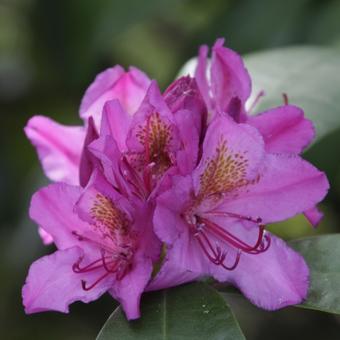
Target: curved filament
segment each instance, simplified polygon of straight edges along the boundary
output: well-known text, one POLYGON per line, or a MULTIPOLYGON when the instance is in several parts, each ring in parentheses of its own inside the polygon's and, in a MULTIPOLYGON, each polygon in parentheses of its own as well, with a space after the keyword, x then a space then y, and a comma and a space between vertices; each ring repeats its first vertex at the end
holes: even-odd
POLYGON ((269 235, 265 235, 265 225, 261 223, 263 221, 259 218, 255 219, 248 217, 232 213, 225 213, 215 212, 212 214, 219 216, 225 216, 232 217, 245 220, 250 221, 258 225, 258 236, 256 242, 252 245, 247 243, 223 228, 217 224, 205 218, 200 218, 201 222, 208 228, 205 229, 215 236, 221 239, 242 251, 246 252, 250 254, 257 254, 261 253, 265 251, 269 248, 270 243, 270 239, 269 235))
POLYGON ((238 251, 236 257, 232 265, 227 265, 226 262, 227 252, 222 252, 221 248, 219 246, 213 247, 209 239, 206 234, 202 231, 200 231, 194 235, 204 253, 211 262, 216 265, 221 266, 225 269, 230 271, 235 269, 236 268, 238 264, 240 259, 241 253, 242 252, 238 251))

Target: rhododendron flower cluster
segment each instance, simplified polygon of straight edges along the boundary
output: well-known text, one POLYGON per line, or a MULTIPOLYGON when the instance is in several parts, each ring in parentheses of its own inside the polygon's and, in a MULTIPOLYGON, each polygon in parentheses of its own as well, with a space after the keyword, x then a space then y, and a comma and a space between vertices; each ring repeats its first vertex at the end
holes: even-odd
POLYGON ((83 126, 67 127, 40 116, 32 117, 24 130, 36 148, 45 173, 54 182, 33 195, 29 215, 38 224, 43 241, 55 244, 57 251, 32 263, 23 291, 23 302, 27 313, 51 310, 66 312, 73 301, 90 302, 107 291, 122 304, 128 319, 138 319, 140 299, 143 291, 160 289, 208 277, 236 286, 257 306, 270 310, 301 302, 308 294, 309 270, 303 258, 277 237, 266 230, 266 225, 304 213, 314 226, 322 218, 316 206, 327 194, 328 184, 325 174, 298 156, 314 138, 314 128, 301 109, 288 103, 254 116, 249 115, 245 104, 251 93, 251 80, 241 58, 237 53, 223 46, 223 40, 219 39, 212 48, 211 62, 207 60, 208 47, 201 47, 195 74, 176 79, 162 95, 156 82, 134 67, 125 71, 118 65, 98 75, 86 92, 80 107, 80 115, 84 122, 83 126))

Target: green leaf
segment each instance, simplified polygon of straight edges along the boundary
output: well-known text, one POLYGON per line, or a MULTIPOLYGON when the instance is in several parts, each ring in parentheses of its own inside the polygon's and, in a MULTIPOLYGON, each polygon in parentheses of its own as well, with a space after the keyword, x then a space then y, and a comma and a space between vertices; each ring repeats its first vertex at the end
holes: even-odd
POLYGON ((156 292, 148 293, 143 296, 141 308, 142 317, 134 321, 127 321, 125 316, 121 308, 117 308, 105 323, 96 340, 106 340, 111 339, 120 340, 143 339, 147 340, 152 339, 165 339, 170 340, 193 339, 197 340, 204 339, 214 340, 231 339, 236 340, 241 339, 245 339, 229 307, 226 303, 221 295, 213 288, 203 283, 196 283, 188 285, 180 286, 175 288, 156 292))
POLYGON ((307 300, 301 305, 299 307, 318 310, 336 314, 340 314, 340 234, 332 234, 315 237, 311 237, 292 241, 289 244, 296 250, 303 255, 309 266, 310 270, 310 287, 307 300))
POLYGON ((266 94, 260 101, 256 109, 257 112, 279 105, 283 103, 282 93, 287 93, 290 103, 297 105, 303 108, 307 117, 309 117, 315 123, 317 131, 317 140, 321 138, 340 127, 340 108, 339 104, 340 74, 340 60, 338 51, 329 48, 306 46, 304 47, 288 47, 250 54, 245 57, 245 62, 253 81, 253 98, 260 90, 264 90, 266 94))

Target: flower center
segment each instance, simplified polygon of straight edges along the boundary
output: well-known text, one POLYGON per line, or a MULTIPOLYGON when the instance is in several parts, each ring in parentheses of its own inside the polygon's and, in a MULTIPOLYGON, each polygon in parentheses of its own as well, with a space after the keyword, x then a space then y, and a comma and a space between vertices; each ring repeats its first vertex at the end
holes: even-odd
POLYGON ((125 178, 136 190, 137 195, 140 197, 148 196, 158 181, 167 170, 174 164, 174 160, 170 151, 170 146, 173 140, 171 124, 166 122, 161 118, 159 113, 153 112, 147 119, 144 125, 139 126, 136 136, 140 144, 143 148, 143 151, 139 152, 128 152, 125 157, 123 175, 125 172, 125 178))
POLYGON ((99 193, 96 195, 90 210, 91 222, 90 224, 98 237, 89 237, 85 235, 81 235, 77 231, 73 231, 73 235, 77 237, 79 241, 87 242, 99 249, 100 255, 97 259, 85 265, 81 265, 84 261, 84 256, 80 257, 72 266, 74 272, 80 274, 96 271, 101 274, 94 282, 88 285, 86 281, 82 280, 82 288, 87 291, 92 289, 99 283, 110 275, 115 275, 116 280, 121 281, 130 270, 133 264, 133 260, 137 245, 137 236, 131 229, 131 222, 125 212, 117 207, 111 199, 99 193))
POLYGON ((132 266, 133 258, 135 250, 134 248, 130 246, 125 244, 124 246, 118 247, 113 251, 107 250, 102 247, 100 251, 101 253, 101 257, 83 266, 81 264, 85 258, 82 256, 73 264, 72 268, 75 273, 81 274, 96 271, 100 271, 101 275, 92 283, 88 285, 86 281, 84 280, 81 281, 83 289, 87 291, 90 290, 107 277, 114 274, 117 281, 119 281, 123 279, 125 275, 129 272, 132 266))

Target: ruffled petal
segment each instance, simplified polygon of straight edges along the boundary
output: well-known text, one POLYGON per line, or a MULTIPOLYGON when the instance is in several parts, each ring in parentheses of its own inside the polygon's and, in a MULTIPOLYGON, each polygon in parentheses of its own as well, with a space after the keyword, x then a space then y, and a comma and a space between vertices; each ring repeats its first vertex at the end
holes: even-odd
POLYGON ((81 154, 85 136, 85 131, 82 127, 72 126, 64 126, 55 122, 48 118, 41 116, 35 116, 29 120, 24 130, 27 136, 36 149, 44 171, 47 177, 53 181, 60 182, 64 182, 70 184, 79 184, 79 166, 81 154))
POLYGON ((80 110, 80 116, 85 120, 92 115, 98 128, 100 125, 102 111, 104 104, 108 101, 117 98, 125 111, 132 115, 136 111, 144 97, 150 81, 146 75, 138 69, 131 67, 127 73, 121 66, 117 65, 100 73, 86 91, 81 103, 80 110))
POLYGON ((247 121, 247 123, 257 128, 264 138, 266 151, 273 153, 301 153, 312 141, 315 135, 315 130, 312 122, 304 117, 303 111, 298 107, 291 105, 287 105, 269 110, 255 116, 250 116, 247 121))
POLYGON ((119 65, 107 69, 97 75, 95 79, 86 90, 81 102, 80 109, 80 116, 87 121, 89 116, 96 116, 101 115, 101 111, 103 106, 107 100, 112 99, 110 94, 110 90, 115 86, 118 80, 122 77, 125 72, 123 68, 119 65))
POLYGON ((87 230, 87 226, 78 216, 74 211, 74 207, 81 193, 81 188, 72 186, 62 183, 55 184, 52 184, 40 190, 33 195, 31 202, 29 214, 32 220, 33 220, 50 235, 59 249, 64 249, 78 245, 78 240, 74 235, 73 231, 87 230))
POLYGON ((247 298, 253 303, 259 307, 269 310, 275 310, 283 307, 300 303, 306 298, 309 285, 309 270, 302 256, 301 256, 290 248, 280 239, 271 234, 271 244, 269 248, 266 252, 256 255, 241 254, 240 262, 234 271, 225 271, 225 280, 238 287, 247 298))
POLYGON ((24 286, 22 292, 25 310, 28 314, 52 310, 67 313, 69 312, 69 305, 76 301, 81 301, 87 303, 97 299, 111 287, 112 283, 112 277, 103 280, 90 290, 86 292, 82 287, 82 280, 90 282, 94 281, 102 274, 97 271, 79 274, 74 272, 72 266, 83 256, 83 252, 78 246, 64 250, 57 251, 51 255, 43 257, 32 264, 24 286))
POLYGON ((263 168, 257 182, 249 185, 226 198, 224 202, 218 209, 222 211, 226 211, 256 218, 260 217, 264 223, 269 223, 281 221, 294 216, 307 210, 313 207, 324 198, 329 188, 329 184, 324 173, 320 171, 306 161, 302 160, 299 156, 280 154, 282 155, 267 154, 266 158, 263 163, 263 168))

